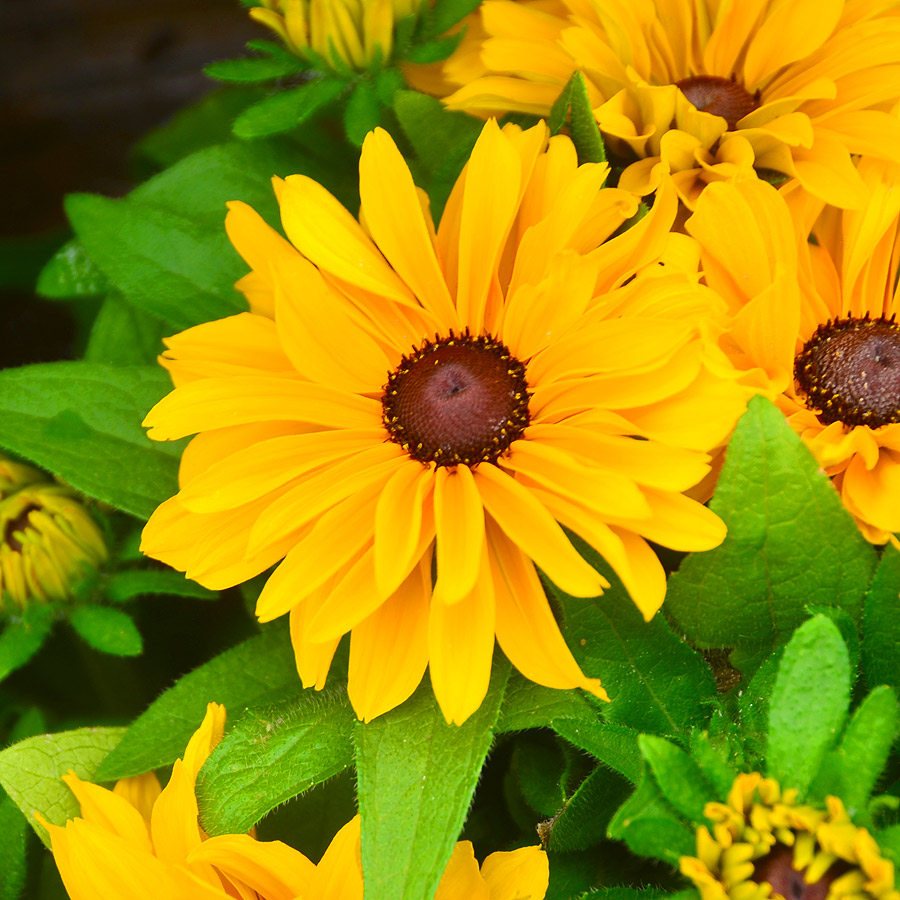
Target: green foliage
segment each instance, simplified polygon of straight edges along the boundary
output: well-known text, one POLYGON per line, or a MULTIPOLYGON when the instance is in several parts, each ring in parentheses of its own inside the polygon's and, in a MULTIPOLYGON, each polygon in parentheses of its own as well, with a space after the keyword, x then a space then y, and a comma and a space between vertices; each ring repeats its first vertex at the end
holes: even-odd
POLYGON ((239 114, 233 125, 234 134, 243 139, 252 139, 285 132, 297 127, 338 98, 345 87, 344 81, 336 78, 324 77, 292 89, 276 93, 249 107, 239 114))
POLYGON ((27 822, 20 811, 9 797, 4 796, 0 798, 0 900, 18 900, 25 883, 26 870, 27 822))
POLYGON ((675 811, 696 826, 704 821, 703 816, 704 805, 715 795, 715 790, 701 769, 688 753, 669 741, 653 735, 642 735, 639 741, 640 748, 663 795, 675 811))
POLYGON ((861 649, 862 669, 867 684, 871 687, 881 684, 889 685, 900 692, 900 654, 896 651, 900 643, 900 551, 889 544, 885 549, 864 602, 861 649))
POLYGON ((488 695, 478 710, 461 726, 447 725, 428 685, 423 683, 409 701, 367 724, 357 723, 354 734, 362 827, 362 860, 367 889, 382 900, 430 900, 464 822, 496 725, 510 666, 495 657, 488 695))
POLYGON ((136 656, 141 654, 143 647, 141 636, 131 617, 124 612, 115 608, 97 605, 88 605, 74 608, 69 615, 69 621, 76 632, 94 649, 117 656, 136 656))
POLYGON ((273 808, 348 768, 353 760, 351 735, 354 715, 347 698, 345 683, 322 692, 307 690, 298 698, 267 708, 248 712, 234 725, 203 766, 197 780, 197 795, 203 828, 211 835, 245 833, 273 808))
POLYGON ((430 17, 427 21, 430 33, 439 34, 449 29, 478 7, 480 0, 435 0, 430 13, 430 17))
POLYGON ((636 784, 640 778, 643 770, 642 756, 639 745, 639 732, 625 727, 605 724, 599 721, 593 721, 561 719, 553 722, 553 728, 559 735, 614 769, 636 784))
POLYGON ((115 365, 147 365, 155 363, 158 355, 162 350, 162 337, 171 331, 161 321, 138 309, 113 291, 104 299, 92 327, 84 357, 85 361, 115 365))
POLYGON ((550 726, 561 719, 594 722, 598 714, 586 695, 576 690, 566 691, 546 688, 528 680, 514 670, 510 674, 497 727, 497 734, 550 726))
POLYGON ((349 141, 356 146, 361 147, 365 136, 379 124, 381 116, 381 102, 374 84, 368 80, 361 80, 354 86, 344 111, 344 128, 349 141))
POLYGON ((171 763, 182 755, 188 741, 202 720, 209 702, 222 702, 231 717, 238 716, 245 707, 255 707, 280 700, 297 693, 299 687, 289 637, 281 628, 269 627, 266 631, 219 655, 183 677, 160 697, 131 725, 121 743, 104 761, 98 772, 100 780, 111 780, 139 774, 171 763))
POLYGON ((851 679, 847 649, 836 626, 824 616, 817 616, 804 623, 796 632, 785 649, 770 700, 767 756, 768 774, 776 779, 786 788, 796 788, 804 796, 825 756, 834 745, 844 723, 849 702, 851 679))
POLYGON ((568 117, 571 137, 577 151, 579 163, 601 163, 606 161, 606 152, 592 109, 585 79, 581 71, 575 71, 567 83, 559 97, 554 103, 547 123, 552 135, 559 133, 565 125, 568 117))
POLYGON ((170 389, 169 377, 158 367, 142 366, 118 367, 85 362, 57 362, 0 371, 0 446, 64 478, 79 491, 138 517, 147 518, 159 504, 177 491, 177 458, 183 443, 159 443, 148 440, 140 424, 148 409, 170 389))
POLYGON ((83 245, 76 239, 71 239, 60 248, 43 268, 39 275, 36 288, 38 294, 51 299, 63 299, 81 297, 99 297, 104 295, 108 289, 107 279, 88 254, 83 245))
POLYGON ((569 597, 550 584, 551 592, 560 600, 564 622, 564 633, 575 657, 587 675, 601 678, 612 702, 604 710, 606 720, 643 731, 673 735, 685 732, 708 717, 708 701, 715 697, 715 683, 711 671, 703 659, 673 633, 661 615, 646 623, 621 584, 598 554, 576 538, 576 545, 584 557, 610 580, 612 586, 602 596, 587 599, 569 597))
POLYGON ((773 645, 783 641, 806 618, 808 605, 838 607, 857 620, 865 590, 875 564, 874 550, 861 535, 827 477, 776 408, 762 397, 755 397, 738 424, 729 445, 727 457, 710 507, 728 524, 728 535, 720 548, 688 556, 670 580, 665 607, 684 630, 688 639, 707 646, 736 647, 745 642, 773 645))
POLYGON ((176 571, 165 569, 128 569, 112 573, 103 580, 104 597, 113 602, 124 602, 143 595, 168 595, 207 600, 214 600, 218 596, 217 592, 210 591, 176 571))
POLYGON ((696 728, 690 735, 690 754, 693 761, 697 764, 712 787, 717 798, 724 801, 738 773, 737 769, 732 763, 730 757, 730 748, 725 741, 714 742, 707 733, 696 728))
POLYGON ((243 84, 269 80, 298 73, 304 68, 300 59, 285 55, 280 57, 262 56, 213 62, 204 68, 205 74, 220 81, 243 84))
POLYGON ((0 682, 11 673, 24 665, 37 653, 50 633, 57 615, 54 606, 35 605, 25 610, 21 616, 11 617, 4 623, 0 632, 0 682))
POLYGON ((123 728, 83 728, 56 734, 45 734, 29 738, 0 751, 0 783, 44 843, 49 846, 49 832, 34 819, 34 813, 39 812, 51 824, 62 825, 80 812, 78 804, 61 777, 71 770, 82 780, 97 781, 97 768, 100 762, 117 744, 125 732, 123 728))

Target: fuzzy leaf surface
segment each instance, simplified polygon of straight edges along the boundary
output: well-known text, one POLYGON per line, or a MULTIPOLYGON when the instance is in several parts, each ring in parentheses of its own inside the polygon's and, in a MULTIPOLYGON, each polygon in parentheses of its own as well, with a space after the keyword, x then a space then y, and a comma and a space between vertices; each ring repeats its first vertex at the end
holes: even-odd
POLYGON ((900 552, 888 543, 885 549, 865 599, 862 626, 861 654, 863 671, 867 685, 872 688, 883 683, 889 685, 896 691, 900 691, 900 655, 896 652, 900 643, 900 552))
POLYGON ((71 769, 82 780, 98 781, 96 774, 99 763, 118 743, 126 730, 122 728, 84 728, 60 733, 40 735, 26 739, 3 750, 0 754, 0 783, 44 843, 49 847, 49 834, 34 818, 34 811, 40 812, 51 824, 61 825, 79 813, 79 805, 61 778, 71 769))
POLYGON ((602 767, 597 767, 582 783, 565 803, 552 824, 547 846, 550 851, 565 852, 585 849, 600 842, 605 837, 607 828, 618 807, 625 801, 633 789, 632 785, 618 774, 602 767))
POLYGON ((232 721, 248 706, 259 706, 281 700, 298 692, 299 687, 289 635, 281 628, 269 628, 265 632, 226 651, 181 678, 132 723, 120 745, 104 761, 98 773, 101 780, 112 780, 145 772, 173 762, 182 755, 188 741, 202 720, 209 702, 223 703, 232 721))
POLYGON ((640 732, 622 726, 610 725, 597 721, 572 720, 564 718, 553 721, 552 726, 555 732, 576 746, 586 751, 627 778, 636 785, 644 768, 639 743, 640 732))
POLYGON ((211 835, 244 833, 275 807, 348 768, 354 760, 351 735, 355 716, 346 695, 346 685, 339 685, 321 692, 306 690, 299 697, 262 710, 253 710, 244 715, 216 747, 198 775, 197 794, 202 826, 211 835))
POLYGON ((167 374, 156 366, 119 367, 85 362, 53 362, 0 371, 0 445, 64 478, 73 488, 140 518, 147 518, 159 504, 177 491, 178 457, 184 442, 154 442, 147 438, 140 424, 150 407, 172 388, 167 374))
POLYGON ((0 900, 18 900, 24 886, 26 871, 27 822, 13 801, 7 796, 1 796, 0 801, 0 900))
POLYGON ((572 77, 572 86, 569 100, 571 112, 570 123, 572 140, 577 151, 579 163, 601 163, 606 161, 605 147, 594 115, 584 76, 579 70, 572 77))
POLYGON ((751 634, 757 643, 784 640, 807 616, 807 605, 838 606, 856 619, 875 564, 874 549, 861 535, 830 482, 776 407, 760 396, 750 402, 731 439, 725 463, 710 507, 728 524, 728 534, 720 548, 688 556, 670 580, 665 607, 693 641, 710 646, 737 647, 751 634))
POLYGON ((497 726, 497 734, 550 726, 559 719, 593 722, 598 721, 599 713, 583 693, 577 690, 560 690, 544 687, 528 680, 516 671, 512 671, 506 689, 500 716, 497 726))
POLYGON ((356 723, 354 734, 362 826, 363 869, 368 891, 381 900, 431 900, 462 827, 496 727, 509 670, 508 664, 495 657, 488 694, 481 706, 462 726, 447 725, 428 684, 423 683, 412 697, 401 706, 367 724, 356 723))
POLYGON ((698 765, 685 751, 671 742, 653 735, 642 735, 639 740, 641 750, 663 795, 676 811, 694 824, 702 823, 704 805, 715 797, 715 790, 698 765))

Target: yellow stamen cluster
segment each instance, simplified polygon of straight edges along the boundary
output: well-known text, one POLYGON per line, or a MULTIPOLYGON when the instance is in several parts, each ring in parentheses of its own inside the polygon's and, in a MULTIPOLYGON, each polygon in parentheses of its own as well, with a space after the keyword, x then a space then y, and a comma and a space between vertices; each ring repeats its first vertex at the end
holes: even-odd
POLYGON ((0 458, 0 613, 18 613, 31 604, 69 599, 74 590, 87 574, 106 559, 107 549, 99 528, 72 490, 50 481, 40 472, 30 467, 0 458))
POLYGON ((393 30, 395 21, 418 12, 422 0, 263 0, 263 4, 249 11, 252 18, 276 32, 290 50, 298 56, 306 58, 308 49, 332 63, 336 57, 344 66, 357 70, 365 70, 378 59, 386 61, 390 58, 393 47, 393 30))
POLYGON ((813 884, 822 879, 835 863, 841 864, 841 874, 829 884, 827 900, 900 900, 895 884, 893 864, 882 857, 878 846, 867 830, 853 825, 839 797, 827 796, 825 810, 798 804, 796 790, 782 790, 777 781, 752 773, 737 776, 726 803, 708 803, 703 814, 713 823, 712 830, 702 825, 697 832, 697 857, 681 857, 681 871, 696 884, 703 900, 767 900, 774 895, 770 883, 754 881, 755 863, 780 846, 793 849, 792 867, 803 874, 805 884, 813 884))

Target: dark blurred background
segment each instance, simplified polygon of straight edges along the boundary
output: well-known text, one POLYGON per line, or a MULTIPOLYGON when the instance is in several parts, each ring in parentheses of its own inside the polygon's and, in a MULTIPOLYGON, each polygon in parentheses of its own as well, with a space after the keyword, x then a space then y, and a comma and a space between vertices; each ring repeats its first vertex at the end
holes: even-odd
POLYGON ((135 169, 129 152, 139 138, 215 87, 201 71, 208 62, 241 56, 247 39, 264 36, 237 0, 0 0, 0 236, 0 303, 4 312, 0 333, 0 368, 73 356, 75 327, 65 304, 36 300, 31 288, 42 263, 68 236, 62 200, 67 192, 88 191, 121 197, 134 185, 135 169))

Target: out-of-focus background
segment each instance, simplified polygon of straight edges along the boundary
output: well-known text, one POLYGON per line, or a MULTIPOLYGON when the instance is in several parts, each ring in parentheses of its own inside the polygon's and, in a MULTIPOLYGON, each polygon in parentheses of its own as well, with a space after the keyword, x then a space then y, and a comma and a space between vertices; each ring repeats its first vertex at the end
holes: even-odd
POLYGON ((67 305, 34 299, 31 284, 44 259, 68 237, 62 199, 67 192, 90 191, 118 197, 128 192, 140 172, 130 151, 140 137, 216 87, 201 71, 210 61, 241 56, 247 40, 264 35, 237 0, 1 0, 0 5, 0 300, 4 320, 0 330, 0 368, 73 356, 74 328, 67 305))

